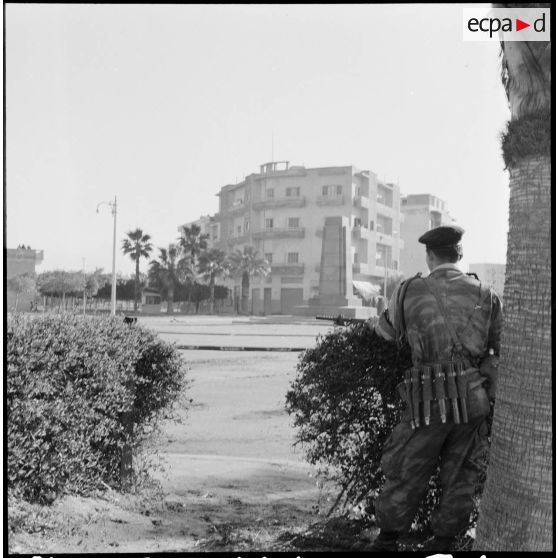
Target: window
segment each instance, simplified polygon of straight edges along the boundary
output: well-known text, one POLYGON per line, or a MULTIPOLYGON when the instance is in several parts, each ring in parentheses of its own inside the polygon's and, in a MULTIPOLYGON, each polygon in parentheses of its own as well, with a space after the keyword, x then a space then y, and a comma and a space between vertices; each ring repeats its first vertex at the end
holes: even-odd
POLYGON ((370 230, 374 230, 374 222, 372 219, 370 222, 370 230))
POLYGON ((265 228, 268 229, 273 229, 273 218, 266 218, 265 221, 265 228))
POLYGON ((250 230, 250 225, 249 221, 245 221, 244 224, 244 231, 247 232, 250 230))
POLYGON ((358 252, 355 252, 354 254, 353 263, 358 264, 359 262, 359 256, 358 252))
POLYGON ((298 252, 289 252, 287 255, 287 263, 292 264, 297 264, 298 262, 298 256, 299 256, 298 252))
POLYGON ((298 229, 299 227, 299 223, 300 219, 298 218, 288 218, 288 228, 291 229, 298 229))
POLYGON ((271 265, 273 258, 273 254, 271 253, 266 253, 265 252, 264 257, 271 265))
POLYGON ((289 187, 287 188, 286 189, 286 196, 289 197, 299 197, 300 195, 300 187, 289 187))
POLYGON ((236 230, 238 236, 240 236, 242 233, 242 229, 241 225, 237 225, 236 230))
POLYGON ((362 223, 361 218, 355 217, 354 220, 354 227, 361 227, 362 225, 362 223))
POLYGON ((339 185, 328 185, 322 186, 322 196, 324 197, 328 197, 341 196, 342 194, 342 185, 338 184, 339 185))
POLYGON ((274 198, 274 190, 272 189, 267 189, 266 192, 266 198, 270 199, 274 198))

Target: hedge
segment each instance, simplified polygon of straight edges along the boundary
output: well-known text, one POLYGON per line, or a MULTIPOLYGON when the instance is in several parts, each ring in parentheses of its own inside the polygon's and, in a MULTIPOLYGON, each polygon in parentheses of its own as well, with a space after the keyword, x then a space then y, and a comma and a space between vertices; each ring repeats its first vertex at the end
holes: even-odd
MULTIPOLYGON (((343 328, 338 328, 324 336, 318 337, 317 345, 301 354, 297 367, 297 373, 286 396, 286 407, 293 419, 296 430, 296 443, 303 447, 307 461, 321 468, 322 475, 338 484, 341 490, 334 507, 339 506, 343 510, 358 508, 364 517, 373 520, 375 499, 382 487, 384 479, 380 463, 384 442, 400 419, 403 406, 395 386, 403 379, 404 371, 411 366, 410 350, 406 346, 399 353, 394 343, 388 342, 370 330, 366 324, 356 324, 343 328)), ((427 531, 432 510, 439 500, 440 489, 438 476, 434 474, 426 495, 419 508, 414 524, 414 531, 427 531)), ((471 527, 476 519, 475 513, 472 518, 471 527)))
POLYGON ((41 316, 9 315, 8 320, 7 367, 8 447, 8 488, 28 501, 49 502, 62 493, 86 494, 105 485, 119 486, 122 449, 126 444, 137 450, 154 429, 159 419, 167 415, 185 389, 184 364, 175 348, 159 339, 154 333, 137 325, 130 326, 113 317, 86 317, 70 315, 45 315, 41 316), (134 423, 133 433, 127 432, 122 419, 124 411, 130 412, 134 423))

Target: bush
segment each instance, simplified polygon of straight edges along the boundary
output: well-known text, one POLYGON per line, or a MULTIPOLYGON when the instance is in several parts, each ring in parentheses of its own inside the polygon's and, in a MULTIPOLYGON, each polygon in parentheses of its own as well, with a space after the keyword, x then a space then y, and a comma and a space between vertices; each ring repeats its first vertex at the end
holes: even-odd
MULTIPOLYGON (((317 346, 301 354, 297 367, 297 375, 287 394, 286 404, 288 412, 294 417, 294 425, 297 429, 296 443, 301 444, 309 462, 322 468, 322 474, 342 488, 337 503, 344 497, 344 503, 361 510, 364 517, 372 518, 374 511, 374 501, 384 482, 380 461, 385 440, 399 421, 403 405, 396 388, 397 384, 403 380, 405 370, 411 366, 410 350, 406 346, 399 353, 394 343, 388 342, 371 331, 366 324, 356 324, 345 328, 339 328, 318 339, 317 346)), ((429 489, 418 511, 414 526, 419 532, 428 526, 431 511, 439 500, 439 481, 436 474, 431 480, 429 489)))
POLYGON ((158 419, 167 413, 180 394, 184 385, 183 362, 174 347, 157 338, 155 334, 139 326, 130 326, 115 318, 46 315, 42 316, 8 316, 7 368, 8 440, 8 487, 29 501, 48 502, 64 492, 85 494, 101 487, 103 483, 113 486, 119 484, 122 448, 127 444, 137 450, 153 430, 158 419), (130 411, 135 424, 132 436, 124 427, 122 417, 124 411, 130 411))

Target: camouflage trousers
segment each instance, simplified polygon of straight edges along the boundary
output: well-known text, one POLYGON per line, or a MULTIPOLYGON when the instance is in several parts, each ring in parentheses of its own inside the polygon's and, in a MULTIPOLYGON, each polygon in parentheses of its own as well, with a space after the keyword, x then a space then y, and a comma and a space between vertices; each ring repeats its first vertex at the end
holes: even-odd
POLYGON ((377 524, 382 530, 389 531, 407 532, 410 528, 420 502, 427 491, 429 481, 439 463, 442 491, 439 507, 432 514, 431 526, 434 533, 441 537, 455 536, 467 526, 474 504, 473 497, 479 472, 478 459, 486 448, 488 432, 486 418, 482 416, 471 420, 468 424, 437 423, 412 429, 410 423, 402 422, 394 430, 386 442, 381 462, 386 479, 383 490, 375 502, 377 524))

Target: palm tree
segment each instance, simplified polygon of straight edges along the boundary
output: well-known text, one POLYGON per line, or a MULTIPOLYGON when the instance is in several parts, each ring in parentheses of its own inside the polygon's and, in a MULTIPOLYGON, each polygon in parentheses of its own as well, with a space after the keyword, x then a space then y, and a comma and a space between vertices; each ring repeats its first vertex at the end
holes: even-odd
MULTIPOLYGON (((503 137, 503 155, 510 177, 509 225, 506 273, 503 305, 505 314, 497 398, 494 415, 489 469, 480 508, 475 548, 484 551, 551 551, 553 546, 552 337, 551 228, 551 162, 550 157, 551 135, 551 48, 549 42, 502 42, 503 81, 511 110, 511 120, 503 137)), ((547 2, 538 7, 551 7, 547 2)), ((524 8, 538 5, 522 4, 524 8)), ((494 7, 508 7, 502 3, 494 7)))
POLYGON ((122 242, 122 250, 125 254, 129 254, 131 259, 135 262, 135 273, 134 296, 134 310, 137 311, 138 305, 140 277, 139 262, 142 257, 148 258, 152 250, 151 238, 149 234, 144 234, 142 230, 138 228, 136 230, 127 232, 128 238, 125 238, 122 242))
POLYGON ((196 260, 202 252, 207 249, 209 236, 208 234, 201 234, 201 226, 194 224, 190 227, 186 226, 182 226, 182 234, 178 239, 178 243, 185 256, 188 255, 192 258, 192 263, 196 265, 196 260))
POLYGON ((174 291, 188 275, 190 270, 189 262, 185 259, 180 257, 180 248, 175 244, 169 244, 168 249, 163 248, 159 248, 159 260, 152 260, 149 265, 149 279, 151 284, 167 295, 167 313, 173 314, 174 291))
MULTIPOLYGON (((209 236, 208 234, 201 234, 201 228, 198 224, 193 224, 189 227, 185 225, 182 228, 181 234, 178 238, 178 244, 184 257, 189 257, 192 267, 195 268, 197 264, 197 259, 203 251, 207 249, 209 236)), ((188 302, 191 303, 192 290, 191 287, 188 296, 188 302)))
POLYGON ((203 276, 205 280, 209 282, 210 292, 210 313, 214 313, 215 291, 215 279, 220 276, 226 276, 229 271, 229 266, 225 252, 216 248, 214 248, 200 254, 198 269, 203 276))
POLYGON ((248 313, 248 305, 250 282, 251 276, 267 276, 270 272, 270 263, 265 259, 260 258, 258 254, 252 246, 244 246, 243 252, 237 249, 229 255, 229 260, 231 268, 231 272, 233 276, 241 277, 241 309, 242 313, 248 313))

